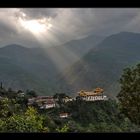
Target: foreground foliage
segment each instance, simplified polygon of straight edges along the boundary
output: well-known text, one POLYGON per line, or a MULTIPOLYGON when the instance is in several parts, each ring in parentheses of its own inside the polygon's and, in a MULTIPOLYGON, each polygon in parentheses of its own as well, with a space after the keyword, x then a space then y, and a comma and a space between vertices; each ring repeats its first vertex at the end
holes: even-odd
POLYGON ((136 67, 128 68, 125 69, 122 76, 120 80, 121 86, 121 90, 119 94, 118 95, 119 103, 121 112, 125 114, 132 122, 138 125, 140 125, 140 65, 139 63, 136 67))
POLYGON ((40 110, 34 107, 28 107, 23 110, 20 104, 17 104, 15 100, 13 99, 3 98, 5 99, 0 100, 0 109, 1 107, 0 116, 0 132, 58 132, 62 133, 67 132, 128 132, 139 131, 139 129, 136 125, 132 124, 130 120, 120 113, 116 101, 112 100, 101 102, 93 102, 95 103, 80 101, 75 101, 64 104, 61 104, 61 107, 48 110, 40 110), (67 118, 63 119, 59 117, 59 112, 69 112, 70 116, 67 118))

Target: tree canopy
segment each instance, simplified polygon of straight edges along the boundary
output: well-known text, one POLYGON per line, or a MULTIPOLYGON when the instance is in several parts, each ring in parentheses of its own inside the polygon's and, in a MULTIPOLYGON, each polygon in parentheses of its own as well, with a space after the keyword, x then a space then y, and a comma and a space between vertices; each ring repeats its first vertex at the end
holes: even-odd
POLYGON ((117 97, 118 97, 119 102, 121 111, 123 113, 134 123, 138 125, 140 125, 140 64, 139 64, 135 66, 137 67, 128 68, 124 69, 123 73, 120 79, 121 89, 117 97))

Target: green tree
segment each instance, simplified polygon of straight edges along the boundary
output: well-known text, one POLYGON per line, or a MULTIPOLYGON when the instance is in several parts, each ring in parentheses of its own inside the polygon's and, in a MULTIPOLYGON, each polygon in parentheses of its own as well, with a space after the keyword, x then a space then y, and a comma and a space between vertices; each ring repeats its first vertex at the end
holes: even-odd
POLYGON ((38 96, 36 92, 37 91, 31 90, 27 90, 26 93, 27 96, 30 97, 37 97, 38 96))
POLYGON ((67 124, 64 125, 64 126, 60 128, 56 128, 56 131, 60 133, 64 133, 68 132, 69 128, 67 124))
POLYGON ((0 100, 0 118, 6 118, 14 114, 15 113, 20 113, 22 111, 20 106, 18 103, 17 104, 15 99, 3 98, 0 100))
POLYGON ((66 97, 70 98, 69 97, 69 96, 64 93, 57 93, 52 97, 59 100, 57 102, 60 106, 60 107, 64 106, 64 101, 62 100, 66 97))
POLYGON ((0 132, 49 132, 49 129, 43 125, 44 119, 44 117, 38 114, 38 113, 33 107, 29 107, 26 111, 25 113, 21 114, 14 114, 8 118, 4 119, 5 120, 0 120, 0 132))
POLYGON ((117 97, 118 97, 120 108, 122 113, 123 113, 134 123, 138 125, 140 125, 140 64, 139 64, 135 66, 137 67, 128 68, 124 69, 123 73, 120 79, 121 89, 117 97))

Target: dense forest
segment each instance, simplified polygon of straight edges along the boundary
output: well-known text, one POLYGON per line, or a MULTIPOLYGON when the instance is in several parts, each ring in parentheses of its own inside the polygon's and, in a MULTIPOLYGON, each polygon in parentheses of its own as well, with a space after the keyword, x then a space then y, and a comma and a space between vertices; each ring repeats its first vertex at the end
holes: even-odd
POLYGON ((6 90, 7 89, 1 89, 0 92, 1 96, 0 103, 0 132, 132 132, 139 131, 140 129, 135 125, 126 117, 119 111, 119 107, 116 101, 111 99, 107 101, 86 102, 81 100, 72 101, 67 103, 59 102, 60 107, 57 107, 49 109, 42 109, 38 108, 35 104, 31 106, 27 106, 28 99, 32 97, 37 96, 35 92, 33 91, 27 91, 24 97, 19 97, 17 92, 10 89, 6 90), (59 115, 60 112, 67 112, 71 115, 67 118, 60 118, 59 115))
POLYGON ((73 132, 77 133, 77 132, 81 133, 86 132, 140 132, 139 111, 139 102, 140 96, 139 92, 140 87, 139 83, 140 77, 140 64, 135 67, 125 69, 123 74, 120 80, 121 87, 121 91, 119 93, 117 97, 119 99, 111 99, 103 101, 86 102, 80 99, 80 98, 74 101, 68 102, 63 102, 62 97, 67 96, 66 93, 58 93, 53 96, 55 98, 57 95, 58 99, 57 103, 60 105, 53 108, 47 109, 40 109, 36 104, 28 105, 28 99, 38 96, 36 92, 32 90, 27 90, 24 94, 24 96, 19 96, 23 91, 20 90, 16 91, 9 88, 7 89, 3 87, 2 82, 0 88, 0 132, 45 132, 43 133, 50 132, 68 132, 72 133, 73 132), (69 115, 67 118, 60 118, 59 114, 66 111, 69 115))

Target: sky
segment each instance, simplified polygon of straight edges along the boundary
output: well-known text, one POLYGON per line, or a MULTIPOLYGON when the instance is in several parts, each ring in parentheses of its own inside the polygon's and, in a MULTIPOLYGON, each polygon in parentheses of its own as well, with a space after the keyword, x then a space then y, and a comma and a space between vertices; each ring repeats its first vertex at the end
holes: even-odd
POLYGON ((72 40, 83 38, 89 35, 95 35, 106 36, 117 33, 122 31, 135 32, 140 33, 140 8, 0 8, 0 47, 10 44, 18 44, 29 47, 38 47, 43 46, 47 47, 60 45, 72 40))

